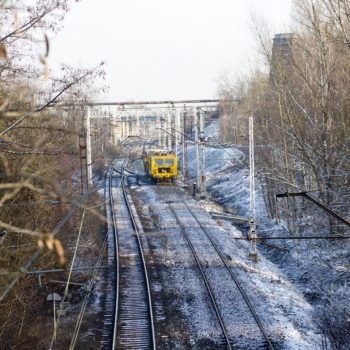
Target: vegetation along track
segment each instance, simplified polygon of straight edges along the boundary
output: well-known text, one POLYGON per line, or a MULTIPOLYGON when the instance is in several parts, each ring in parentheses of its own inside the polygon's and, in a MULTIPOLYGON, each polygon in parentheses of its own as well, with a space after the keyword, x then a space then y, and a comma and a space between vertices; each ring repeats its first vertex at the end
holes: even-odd
POLYGON ((126 158, 111 167, 107 182, 108 190, 107 217, 112 226, 109 230, 109 262, 111 273, 109 277, 110 285, 107 292, 113 296, 107 302, 107 312, 105 324, 104 339, 102 345, 102 349, 156 349, 152 307, 150 289, 144 256, 134 216, 125 187, 125 169, 127 160, 126 158), (115 165, 120 168, 113 169, 115 165))
MULTIPOLYGON (((184 201, 180 207, 175 208, 175 204, 168 204, 187 242, 197 264, 209 294, 210 299, 213 306, 222 330, 227 349, 249 349, 241 342, 240 335, 246 332, 249 343, 259 343, 249 345, 251 349, 266 349, 275 350, 274 346, 263 326, 261 321, 240 283, 230 267, 226 257, 221 251, 209 232, 199 220, 198 218, 184 201), (210 268, 206 265, 205 260, 209 253, 211 256, 216 252, 218 259, 226 272, 225 274, 216 272, 210 274, 210 268), (243 327, 237 323, 228 327, 226 324, 226 318, 235 313, 242 316, 242 310, 251 315, 243 327), (194 231, 203 233, 212 246, 210 253, 207 244, 204 248, 203 242, 194 231), (240 306, 240 313, 235 310, 227 310, 228 300, 235 300, 236 307, 240 306), (224 281, 229 279, 234 282, 235 288, 225 288, 224 281), (238 291, 241 296, 239 306, 239 295, 233 295, 238 291), (237 328, 237 332, 232 332, 232 327, 237 328), (192 219, 193 224, 189 227, 188 225, 192 219), (215 281, 215 274, 219 281, 215 281)), ((228 320, 227 323, 232 323, 232 321, 228 320)))

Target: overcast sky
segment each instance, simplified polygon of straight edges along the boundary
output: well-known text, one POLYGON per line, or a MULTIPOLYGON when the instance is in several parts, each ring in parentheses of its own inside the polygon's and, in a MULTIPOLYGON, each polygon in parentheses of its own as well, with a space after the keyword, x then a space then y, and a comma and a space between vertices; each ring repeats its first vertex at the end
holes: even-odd
POLYGON ((55 67, 57 62, 66 63, 79 67, 93 66, 101 61, 106 61, 107 84, 111 87, 108 95, 101 98, 106 101, 208 98, 216 98, 217 80, 222 72, 230 71, 236 74, 246 71, 256 62, 256 45, 249 24, 250 11, 262 17, 276 33, 288 30, 291 0, 126 0, 84 0, 73 5, 64 22, 64 28, 51 42, 51 67, 55 67))

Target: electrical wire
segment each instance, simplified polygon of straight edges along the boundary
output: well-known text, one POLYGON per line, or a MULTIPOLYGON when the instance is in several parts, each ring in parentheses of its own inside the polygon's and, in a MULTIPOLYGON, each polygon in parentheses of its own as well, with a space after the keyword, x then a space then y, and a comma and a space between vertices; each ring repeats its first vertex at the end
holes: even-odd
MULTIPOLYGON (((40 253, 39 249, 38 248, 26 262, 24 265, 22 265, 14 278, 7 286, 3 292, 0 296, 0 301, 1 303, 10 291, 15 285, 22 276, 25 275, 28 270, 34 263, 38 258, 40 253)), ((76 203, 69 211, 56 225, 52 232, 54 236, 59 233, 59 232, 73 215, 75 212, 81 205, 85 199, 87 195, 85 195, 81 200, 81 201, 76 203)))
POLYGON ((98 266, 100 265, 106 246, 107 246, 108 236, 106 235, 103 245, 100 251, 100 254, 96 263, 91 280, 90 281, 87 288, 88 292, 85 296, 82 307, 79 314, 75 327, 71 341, 70 345, 69 350, 73 350, 75 347, 82 322, 85 314, 88 301, 92 291, 94 282, 97 275, 98 270, 99 272, 98 266))
MULTIPOLYGON (((57 319, 55 322, 55 326, 51 340, 50 347, 51 350, 53 344, 56 340, 57 334, 57 330, 59 326, 61 315, 63 311, 64 303, 68 295, 69 286, 74 265, 80 240, 82 230, 85 217, 86 209, 84 209, 82 215, 82 217, 79 229, 78 235, 75 246, 72 260, 67 281, 65 286, 64 295, 61 302, 57 319)), ((52 301, 55 302, 55 300, 52 301)))

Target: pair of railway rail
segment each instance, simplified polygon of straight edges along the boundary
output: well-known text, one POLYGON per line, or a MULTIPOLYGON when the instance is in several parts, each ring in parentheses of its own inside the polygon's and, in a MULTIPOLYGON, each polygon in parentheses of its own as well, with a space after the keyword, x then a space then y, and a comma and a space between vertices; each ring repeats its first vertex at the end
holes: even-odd
MULTIPOLYGON (((185 202, 182 202, 183 205, 194 219, 200 229, 208 239, 218 255, 225 269, 229 274, 231 278, 242 297, 246 305, 265 341, 266 347, 270 350, 276 350, 260 319, 255 310, 241 284, 230 267, 227 259, 218 246, 211 234, 185 202)), ((235 347, 230 339, 229 333, 226 327, 224 318, 220 309, 219 304, 215 295, 214 289, 210 282, 210 278, 206 274, 204 266, 188 233, 186 227, 181 220, 176 210, 172 204, 168 205, 187 242, 201 275, 207 290, 216 315, 223 333, 226 345, 228 349, 233 350, 235 347)))
MULTIPOLYGON (((111 284, 109 292, 116 297, 110 300, 111 313, 107 325, 106 335, 102 348, 107 349, 156 349, 155 333, 150 286, 142 247, 137 226, 124 184, 127 160, 126 158, 118 163, 119 170, 115 164, 111 167, 108 179, 108 215, 113 228, 109 245, 110 266, 115 275, 110 278, 111 284)), ((199 270, 223 333, 227 349, 235 349, 226 326, 213 287, 187 230, 173 204, 168 203, 169 207, 187 242, 199 270)), ((229 274, 235 286, 241 295, 261 334, 266 348, 274 350, 275 348, 262 324, 262 323, 248 297, 228 263, 227 259, 221 251, 210 233, 186 203, 182 202, 185 209, 189 212, 212 245, 220 258, 225 269, 229 274)))
POLYGON ((108 178, 108 216, 112 225, 109 244, 109 264, 113 275, 110 279, 109 293, 113 296, 109 301, 109 316, 105 322, 105 334, 102 345, 102 349, 156 349, 152 304, 149 281, 142 247, 137 226, 124 184, 125 178, 126 166, 128 159, 126 158, 118 163, 122 163, 119 170, 114 163, 111 167, 108 178), (112 186, 115 181, 117 186, 112 186))

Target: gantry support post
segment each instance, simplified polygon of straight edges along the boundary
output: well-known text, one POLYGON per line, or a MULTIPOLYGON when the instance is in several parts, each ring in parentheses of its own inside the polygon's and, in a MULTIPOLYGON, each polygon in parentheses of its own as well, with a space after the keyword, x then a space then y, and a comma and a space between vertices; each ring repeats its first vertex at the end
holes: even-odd
POLYGON ((180 135, 177 131, 177 130, 181 130, 180 123, 180 112, 178 109, 174 108, 174 124, 175 142, 175 156, 178 157, 178 147, 180 139, 180 135))
POLYGON ((256 249, 256 219, 255 196, 255 170, 254 147, 254 125, 253 118, 249 116, 249 154, 250 176, 250 216, 249 227, 250 225, 249 234, 249 239, 253 240, 252 245, 253 243, 253 248, 251 254, 250 252, 250 256, 254 261, 258 261, 258 257, 256 249))
POLYGON ((173 115, 172 110, 170 107, 167 112, 167 130, 166 128, 167 134, 166 132, 167 140, 167 149, 170 150, 172 149, 172 128, 171 130, 172 124, 172 117, 173 115))
POLYGON ((205 182, 205 138, 204 125, 205 127, 204 118, 204 113, 201 109, 199 112, 199 139, 200 167, 200 177, 199 190, 200 198, 203 199, 206 197, 205 182))
POLYGON ((157 112, 157 116, 158 130, 158 147, 161 148, 162 146, 162 124, 161 113, 157 112))
POLYGON ((184 180, 184 181, 186 185, 188 175, 187 158, 187 149, 186 132, 187 114, 187 110, 186 105, 184 105, 184 109, 182 117, 182 168, 184 180))
POLYGON ((194 135, 195 145, 196 165, 196 191, 198 194, 198 189, 200 185, 200 177, 201 175, 200 170, 199 151, 199 134, 198 130, 199 128, 198 117, 198 113, 197 108, 195 105, 193 108, 193 115, 194 135))
POLYGON ((87 176, 87 180, 89 185, 92 181, 92 163, 91 144, 91 136, 90 117, 90 111, 91 113, 90 107, 87 107, 86 122, 86 158, 87 176))

